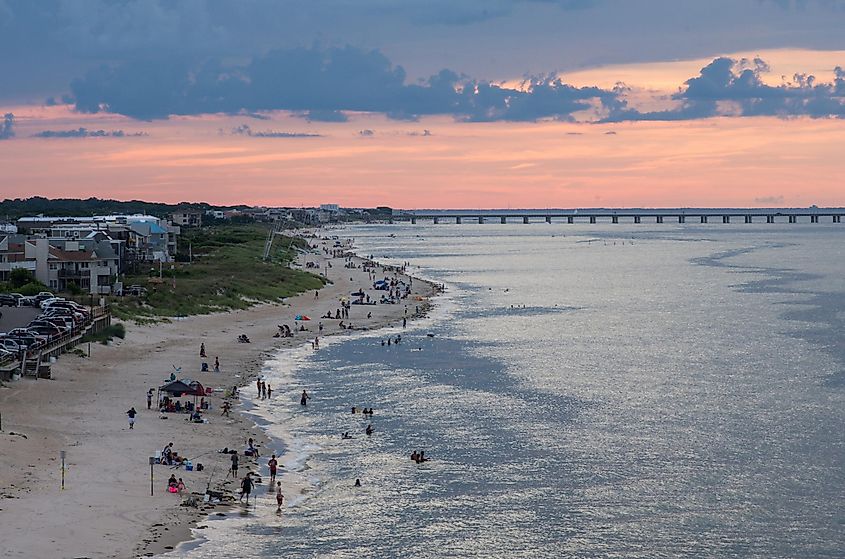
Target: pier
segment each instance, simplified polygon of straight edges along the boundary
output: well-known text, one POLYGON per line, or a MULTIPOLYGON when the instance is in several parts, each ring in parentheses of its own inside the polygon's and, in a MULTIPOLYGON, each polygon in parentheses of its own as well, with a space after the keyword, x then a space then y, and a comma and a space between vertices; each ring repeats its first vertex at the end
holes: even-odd
POLYGON ((498 223, 502 224, 517 223, 527 224, 534 223, 587 223, 591 224, 606 223, 614 224, 625 223, 641 224, 646 223, 673 223, 677 224, 696 223, 700 224, 717 223, 730 224, 735 221, 747 224, 758 223, 793 223, 842 223, 845 208, 809 208, 804 209, 631 209, 609 210, 602 209, 590 210, 444 210, 395 211, 389 222, 409 222, 416 225, 419 221, 437 224, 444 223, 498 223))

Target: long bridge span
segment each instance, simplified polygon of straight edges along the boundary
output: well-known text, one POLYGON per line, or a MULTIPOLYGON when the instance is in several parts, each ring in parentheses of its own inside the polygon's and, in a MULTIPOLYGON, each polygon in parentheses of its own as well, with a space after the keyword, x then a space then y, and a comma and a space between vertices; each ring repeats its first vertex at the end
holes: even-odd
POLYGON ((540 210, 443 210, 395 211, 389 223, 402 222, 417 223, 421 221, 437 223, 460 223, 469 222, 482 224, 486 222, 511 223, 534 223, 539 222, 554 223, 632 223, 639 224, 644 222, 661 223, 730 223, 734 222, 753 223, 797 223, 801 222, 818 223, 842 223, 845 208, 765 209, 628 209, 608 210, 604 209, 540 210))

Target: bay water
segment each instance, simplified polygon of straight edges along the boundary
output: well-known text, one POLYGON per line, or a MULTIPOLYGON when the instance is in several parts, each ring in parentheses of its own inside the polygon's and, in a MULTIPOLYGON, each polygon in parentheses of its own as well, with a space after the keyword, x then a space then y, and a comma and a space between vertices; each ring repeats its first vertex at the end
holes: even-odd
POLYGON ((535 224, 362 225, 345 228, 359 253, 389 264, 411 263, 410 273, 446 286, 428 317, 400 326, 322 341, 319 352, 307 347, 281 352, 266 363, 264 373, 274 388, 273 401, 253 401, 249 386, 243 390, 245 406, 284 454, 287 503, 283 515, 276 515, 274 494, 261 492, 255 507, 236 509, 199 532, 203 539, 176 551, 176 555, 199 558, 237 557, 346 558, 375 557, 713 557, 832 558, 845 556, 845 230, 840 224, 637 225, 535 224), (351 406, 375 408, 372 420, 351 412, 351 406), (408 456, 421 449, 431 461, 417 465, 408 456), (298 403, 302 388, 313 397, 305 408, 298 403), (381 345, 398 334, 401 344, 381 345))

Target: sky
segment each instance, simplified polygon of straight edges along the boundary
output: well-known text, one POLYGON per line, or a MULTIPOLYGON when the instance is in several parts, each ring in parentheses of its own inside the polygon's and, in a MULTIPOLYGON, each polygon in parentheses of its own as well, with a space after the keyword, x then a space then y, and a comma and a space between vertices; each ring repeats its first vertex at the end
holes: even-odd
POLYGON ((392 206, 397 208, 760 207, 844 206, 845 74, 845 0, 199 0, 0 0, 0 197, 88 197, 288 206, 336 203, 350 207, 392 206))

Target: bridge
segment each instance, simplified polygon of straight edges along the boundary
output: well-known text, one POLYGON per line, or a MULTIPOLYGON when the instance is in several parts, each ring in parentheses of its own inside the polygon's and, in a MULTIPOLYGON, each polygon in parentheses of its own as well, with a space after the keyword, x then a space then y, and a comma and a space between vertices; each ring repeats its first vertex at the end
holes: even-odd
POLYGON ((819 223, 823 222, 840 223, 845 215, 845 208, 807 208, 799 209, 629 209, 611 210, 607 209, 585 210, 578 209, 566 210, 443 210, 395 211, 389 222, 409 222, 414 225, 419 221, 427 221, 435 224, 450 222, 459 224, 469 222, 482 224, 486 222, 498 222, 502 224, 517 222, 528 224, 533 222, 558 223, 611 223, 615 224, 624 222, 638 224, 645 222, 661 223, 721 223, 728 224, 734 221, 747 223, 795 223, 802 222, 819 223))

